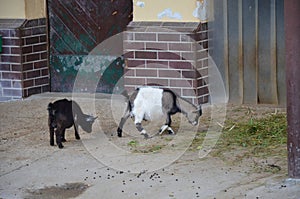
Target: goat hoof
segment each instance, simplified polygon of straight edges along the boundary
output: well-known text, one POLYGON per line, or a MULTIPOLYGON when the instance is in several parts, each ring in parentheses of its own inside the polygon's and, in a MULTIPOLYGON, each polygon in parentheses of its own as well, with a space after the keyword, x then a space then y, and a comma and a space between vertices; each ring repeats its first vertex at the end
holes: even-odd
POLYGON ((122 130, 119 128, 118 127, 117 132, 118 137, 122 137, 122 130))
POLYGON ((64 146, 62 144, 59 144, 58 146, 61 150, 64 146))
POLYGON ((145 134, 143 134, 145 139, 149 139, 150 137, 147 133, 145 134))
POLYGON ((168 127, 168 125, 163 125, 159 131, 160 136, 168 127))
POLYGON ((77 140, 81 140, 80 139, 79 135, 78 137, 76 137, 77 140))
POLYGON ((146 139, 150 138, 146 131, 144 129, 139 133, 144 136, 145 140, 146 139))
POLYGON ((51 143, 53 142, 50 142, 50 146, 54 146, 54 141, 53 143, 51 143))

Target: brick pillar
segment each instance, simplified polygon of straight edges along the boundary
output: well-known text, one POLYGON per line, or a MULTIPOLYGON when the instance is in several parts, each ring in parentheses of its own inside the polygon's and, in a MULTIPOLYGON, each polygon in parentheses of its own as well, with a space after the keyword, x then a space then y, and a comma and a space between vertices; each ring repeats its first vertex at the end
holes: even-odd
POLYGON ((0 34, 3 39, 3 48, 0 54, 0 101, 6 101, 20 99, 30 96, 30 95, 49 91, 49 79, 48 64, 46 30, 46 18, 27 20, 21 19, 0 19, 0 34))
POLYGON ((23 97, 27 97, 31 95, 49 91, 49 79, 48 56, 47 47, 46 24, 46 19, 36 19, 34 20, 30 20, 23 24, 22 29, 22 47, 23 69, 23 97))
POLYGON ((124 85, 127 90, 131 91, 138 87, 145 85, 155 85, 171 89, 181 96, 191 101, 195 104, 208 102, 209 95, 208 92, 208 77, 207 34, 207 26, 202 24, 194 23, 162 22, 131 22, 128 26, 124 38, 124 53, 126 60, 126 65, 124 77, 124 85))

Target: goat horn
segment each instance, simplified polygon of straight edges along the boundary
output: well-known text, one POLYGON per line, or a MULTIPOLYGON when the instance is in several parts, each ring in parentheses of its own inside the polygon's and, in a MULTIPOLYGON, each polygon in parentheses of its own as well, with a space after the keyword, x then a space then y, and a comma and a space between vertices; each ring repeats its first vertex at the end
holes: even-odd
POLYGON ((90 121, 93 122, 99 117, 90 116, 86 118, 86 121, 90 121))

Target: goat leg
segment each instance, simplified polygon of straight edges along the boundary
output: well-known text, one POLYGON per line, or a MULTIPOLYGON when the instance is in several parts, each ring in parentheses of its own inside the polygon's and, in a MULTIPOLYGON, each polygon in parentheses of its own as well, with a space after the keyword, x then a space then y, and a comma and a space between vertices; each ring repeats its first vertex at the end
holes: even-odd
POLYGON ((175 135, 175 133, 171 127, 168 127, 168 130, 169 134, 174 135, 175 135))
POLYGON ((146 139, 150 138, 145 129, 144 130, 141 124, 142 123, 136 123, 136 127, 138 131, 139 131, 141 135, 143 135, 145 139, 146 139))
POLYGON ((54 128, 50 126, 49 128, 50 136, 50 145, 53 146, 54 146, 54 128))
MULTIPOLYGON (((122 137, 122 129, 119 127, 118 126, 117 133, 118 137, 122 137)), ((112 135, 113 135, 113 134, 112 133, 112 135)))
POLYGON ((65 128, 62 132, 62 137, 61 135, 62 139, 61 138, 62 142, 66 142, 65 135, 65 128))
POLYGON ((171 117, 171 115, 169 114, 167 114, 165 115, 166 119, 166 123, 162 126, 157 134, 161 135, 165 130, 168 130, 169 134, 175 134, 171 127, 170 127, 172 122, 171 117))
POLYGON ((166 125, 163 125, 160 129, 158 133, 160 136, 168 127, 168 125, 164 124, 166 125))
POLYGON ((172 119, 171 120, 171 116, 168 112, 165 125, 169 128, 167 128, 169 134, 173 134, 174 136, 175 133, 171 127, 172 119))
POLYGON ((160 129, 158 133, 155 134, 158 135, 159 134, 160 135, 166 130, 168 130, 168 133, 172 135, 175 135, 175 133, 171 127, 165 124, 166 125, 163 125, 160 129))
POLYGON ((123 117, 122 117, 118 127, 117 132, 118 137, 122 137, 122 130, 125 123, 129 117, 131 115, 129 113, 125 113, 123 117))
POLYGON ((57 128, 55 132, 56 138, 56 143, 57 145, 60 149, 63 148, 62 141, 62 136, 60 131, 61 130, 57 128))
POLYGON ((75 138, 78 140, 80 140, 80 137, 78 131, 78 125, 76 124, 74 124, 75 134, 75 138))

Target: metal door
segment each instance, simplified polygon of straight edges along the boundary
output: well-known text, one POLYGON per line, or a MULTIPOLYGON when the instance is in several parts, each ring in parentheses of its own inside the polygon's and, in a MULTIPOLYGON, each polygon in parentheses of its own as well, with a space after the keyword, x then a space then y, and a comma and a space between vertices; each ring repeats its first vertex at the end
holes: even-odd
MULTIPOLYGON (((47 3, 49 30, 49 41, 51 85, 51 91, 66 92, 72 92, 75 79, 79 71, 81 71, 82 75, 87 75, 89 81, 85 82, 86 86, 85 92, 91 92, 96 88, 92 85, 96 81, 98 81, 96 91, 99 92, 111 93, 114 86, 119 79, 123 74, 123 68, 124 60, 120 56, 107 53, 107 49, 103 49, 97 53, 96 58, 92 58, 88 55, 98 46, 104 41, 114 35, 123 31, 127 25, 132 19, 132 1, 124 0, 87 0, 48 0, 47 3), (80 70, 80 68, 88 61, 93 63, 93 68, 80 70)), ((116 46, 123 50, 122 41, 117 40, 116 46)))

